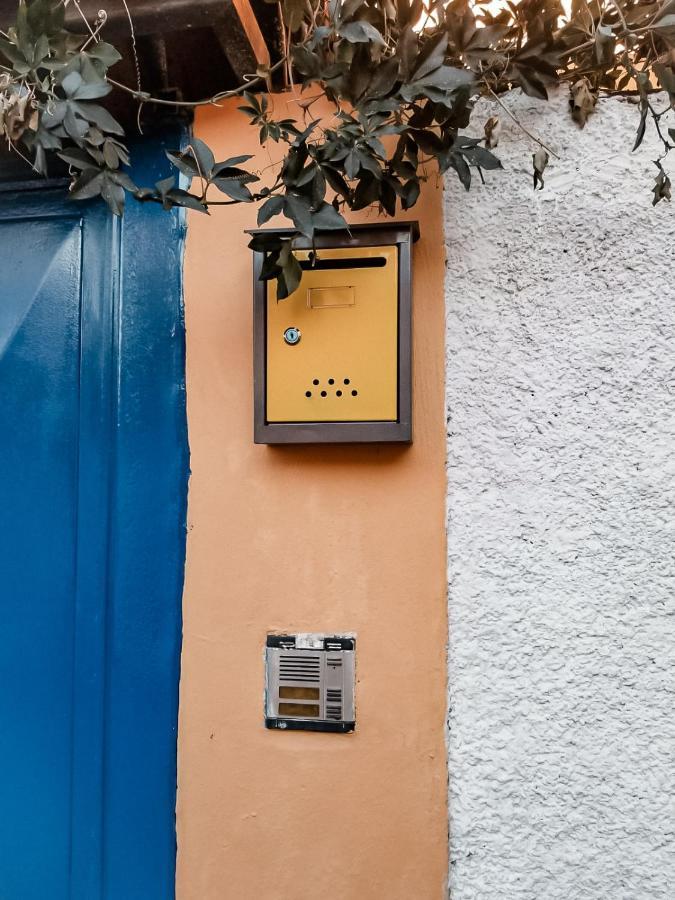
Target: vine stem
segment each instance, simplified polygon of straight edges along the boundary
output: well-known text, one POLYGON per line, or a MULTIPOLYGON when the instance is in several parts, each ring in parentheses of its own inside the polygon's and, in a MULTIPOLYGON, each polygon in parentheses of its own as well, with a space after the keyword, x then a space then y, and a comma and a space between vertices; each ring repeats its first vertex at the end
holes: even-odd
POLYGON ((665 153, 658 159, 663 159, 673 147, 663 135, 660 125, 660 119, 663 114, 669 111, 670 107, 660 111, 655 110, 651 102, 646 101, 648 109, 652 116, 659 139, 661 140, 665 149, 665 153))
POLYGON ((542 141, 530 132, 509 109, 495 92, 489 85, 486 85, 487 89, 490 94, 513 121, 528 137, 549 153, 556 159, 560 159, 561 157, 542 141))
POLYGON ((623 12, 617 0, 610 0, 611 5, 613 6, 622 24, 625 33, 631 33, 629 28, 623 12))
POLYGON ((140 102, 175 107, 182 107, 193 108, 211 105, 218 105, 219 101, 239 95, 250 88, 266 80, 268 76, 286 63, 288 57, 284 56, 266 71, 266 75, 255 76, 248 81, 236 88, 218 93, 209 98, 197 101, 174 101, 153 97, 145 92, 134 89, 107 76, 107 81, 115 87, 129 94, 140 102))

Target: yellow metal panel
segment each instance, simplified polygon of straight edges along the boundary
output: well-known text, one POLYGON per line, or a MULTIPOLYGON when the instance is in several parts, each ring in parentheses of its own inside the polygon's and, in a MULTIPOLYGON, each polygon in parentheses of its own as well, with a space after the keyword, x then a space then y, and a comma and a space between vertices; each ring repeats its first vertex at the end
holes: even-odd
MULTIPOLYGON (((267 421, 275 422, 395 421, 397 417, 398 319, 398 255, 396 246, 324 249, 318 254, 321 261, 353 259, 385 260, 383 266, 333 269, 311 269, 304 271, 300 287, 285 300, 276 301, 276 285, 268 281, 267 306, 267 421), (287 328, 297 328, 302 336, 296 345, 288 345, 283 338, 287 328)), ((308 258, 308 251, 297 251, 300 261, 308 258)))

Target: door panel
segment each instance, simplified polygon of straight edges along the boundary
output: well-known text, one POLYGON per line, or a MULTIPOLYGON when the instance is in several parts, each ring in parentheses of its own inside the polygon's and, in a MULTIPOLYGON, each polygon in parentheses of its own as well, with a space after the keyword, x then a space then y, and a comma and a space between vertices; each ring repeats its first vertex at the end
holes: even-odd
POLYGON ((0 816, 0 898, 44 898, 44 883, 52 883, 54 900, 68 896, 73 639, 77 514, 81 228, 77 219, 27 220, 0 223, 0 266, 4 275, 0 302, 0 510, 2 601, 0 605, 0 757, 3 773, 0 807, 12 814, 0 816), (41 867, 28 865, 26 848, 41 867))
MULTIPOLYGON (((113 218, 101 204, 77 205, 64 200, 64 190, 41 189, 0 192, 0 772, 0 900, 165 900, 174 896, 176 733, 187 466, 181 278, 183 223, 179 215, 132 202, 123 221, 113 218)), ((161 140, 136 146, 136 181, 148 184, 166 174, 161 140)))

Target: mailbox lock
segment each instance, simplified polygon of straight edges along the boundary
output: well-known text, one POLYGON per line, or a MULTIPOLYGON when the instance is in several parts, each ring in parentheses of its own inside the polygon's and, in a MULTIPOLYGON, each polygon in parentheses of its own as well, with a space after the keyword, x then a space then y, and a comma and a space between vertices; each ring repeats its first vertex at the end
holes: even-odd
POLYGON ((291 326, 286 329, 283 334, 284 341, 291 346, 297 345, 300 341, 301 337, 301 331, 296 327, 291 326))

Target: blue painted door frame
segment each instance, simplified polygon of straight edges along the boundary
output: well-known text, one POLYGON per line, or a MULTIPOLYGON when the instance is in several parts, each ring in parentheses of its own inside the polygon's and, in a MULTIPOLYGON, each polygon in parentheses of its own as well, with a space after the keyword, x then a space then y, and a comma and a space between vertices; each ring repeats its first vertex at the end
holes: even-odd
MULTIPOLYGON (((78 204, 66 200, 64 187, 40 184, 0 189, 0 835, 0 900, 167 900, 174 897, 177 712, 188 461, 185 404, 182 260, 184 225, 181 214, 131 201, 123 220, 113 218, 102 203, 78 204)), ((133 146, 136 182, 149 185, 168 173, 161 139, 133 146)), ((180 137, 174 132, 166 141, 174 147, 180 137)))

